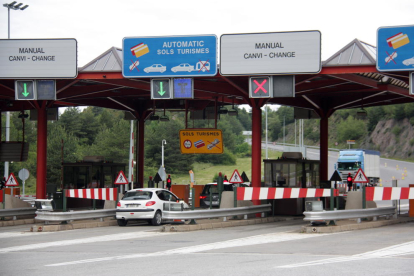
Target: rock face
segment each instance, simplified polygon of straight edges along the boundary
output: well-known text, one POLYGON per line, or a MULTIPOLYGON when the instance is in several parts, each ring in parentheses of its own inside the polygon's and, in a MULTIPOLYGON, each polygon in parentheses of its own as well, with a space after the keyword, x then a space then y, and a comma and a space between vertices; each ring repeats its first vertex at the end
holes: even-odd
POLYGON ((366 146, 370 145, 372 149, 380 151, 382 157, 392 157, 405 159, 408 158, 413 158, 414 150, 414 129, 407 118, 401 121, 397 121, 393 119, 381 121, 379 121, 377 125, 370 135, 369 140, 364 143, 366 146))

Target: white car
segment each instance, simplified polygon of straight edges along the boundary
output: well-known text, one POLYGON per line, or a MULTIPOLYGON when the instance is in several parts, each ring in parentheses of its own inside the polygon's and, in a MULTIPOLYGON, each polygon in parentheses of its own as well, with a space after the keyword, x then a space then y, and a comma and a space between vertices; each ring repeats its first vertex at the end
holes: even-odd
POLYGON ((144 68, 144 71, 147 73, 153 72, 157 72, 164 73, 166 70, 166 66, 164 66, 160 64, 154 64, 148 67, 144 68))
POLYGON ((153 225, 157 226, 161 224, 163 220, 162 215, 163 211, 169 210, 173 211, 180 210, 189 209, 188 204, 181 200, 175 195, 166 189, 156 188, 142 188, 138 189, 133 189, 126 192, 121 200, 118 202, 116 210, 116 218, 119 226, 126 226, 129 220, 145 220, 153 225))
POLYGON ((186 72, 184 71, 190 72, 194 71, 194 66, 187 63, 183 63, 179 65, 172 68, 171 71, 176 72, 182 71, 186 72))

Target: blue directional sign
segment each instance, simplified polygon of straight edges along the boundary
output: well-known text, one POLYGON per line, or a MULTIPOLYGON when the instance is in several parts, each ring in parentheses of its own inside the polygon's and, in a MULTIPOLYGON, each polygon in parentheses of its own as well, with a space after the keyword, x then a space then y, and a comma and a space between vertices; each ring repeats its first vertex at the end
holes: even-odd
POLYGON ((122 72, 124 77, 129 78, 179 77, 213 76, 217 74, 217 38, 214 34, 204 36, 184 36, 162 37, 129 37, 123 39, 123 59, 122 72))
POLYGON ((382 27, 378 29, 377 34, 377 71, 414 71, 414 26, 394 26, 392 27, 382 27))
POLYGON ((174 95, 173 98, 176 99, 192 99, 194 98, 193 87, 193 79, 191 78, 179 78, 173 80, 173 91, 174 95))

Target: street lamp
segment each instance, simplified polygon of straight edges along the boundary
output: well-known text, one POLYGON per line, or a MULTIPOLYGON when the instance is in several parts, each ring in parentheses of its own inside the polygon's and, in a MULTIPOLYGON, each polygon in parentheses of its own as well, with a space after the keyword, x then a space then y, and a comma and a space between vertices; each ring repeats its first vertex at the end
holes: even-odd
MULTIPOLYGON (((10 39, 10 9, 15 10, 24 10, 29 7, 26 5, 22 7, 23 3, 16 4, 17 2, 18 1, 13 1, 13 2, 8 4, 8 2, 2 5, 8 9, 8 39, 10 39)), ((8 142, 10 138, 10 111, 6 112, 6 142, 8 142)), ((9 162, 5 162, 4 167, 4 173, 5 177, 8 177, 9 166, 9 162)))
POLYGON ((8 9, 8 39, 10 39, 10 9, 15 10, 24 10, 30 6, 28 5, 26 5, 22 7, 20 7, 24 4, 22 3, 17 4, 16 5, 17 1, 13 1, 12 3, 8 4, 6 3, 2 5, 8 9))

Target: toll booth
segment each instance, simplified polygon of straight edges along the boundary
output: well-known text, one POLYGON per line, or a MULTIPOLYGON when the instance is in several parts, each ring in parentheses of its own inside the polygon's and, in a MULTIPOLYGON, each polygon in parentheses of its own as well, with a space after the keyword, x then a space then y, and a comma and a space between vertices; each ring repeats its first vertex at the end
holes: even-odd
MULTIPOLYGON (((120 171, 125 172, 126 164, 124 163, 116 163, 105 161, 103 157, 85 157, 83 161, 72 163, 62 163, 63 171, 63 189, 79 189, 102 188, 114 188, 119 185, 113 185, 120 171)), ((67 208, 93 208, 93 200, 76 198, 67 198, 67 208)), ((95 204, 96 208, 103 208, 105 200, 96 200, 95 204)))
MULTIPOLYGON (((281 159, 264 159, 264 187, 297 188, 320 188, 319 170, 320 162, 319 160, 313 160, 303 159, 301 152, 284 152, 281 159)), ((270 200, 273 209, 273 213, 279 215, 301 215, 305 209, 305 201, 304 197, 299 199, 284 199, 270 200)))

